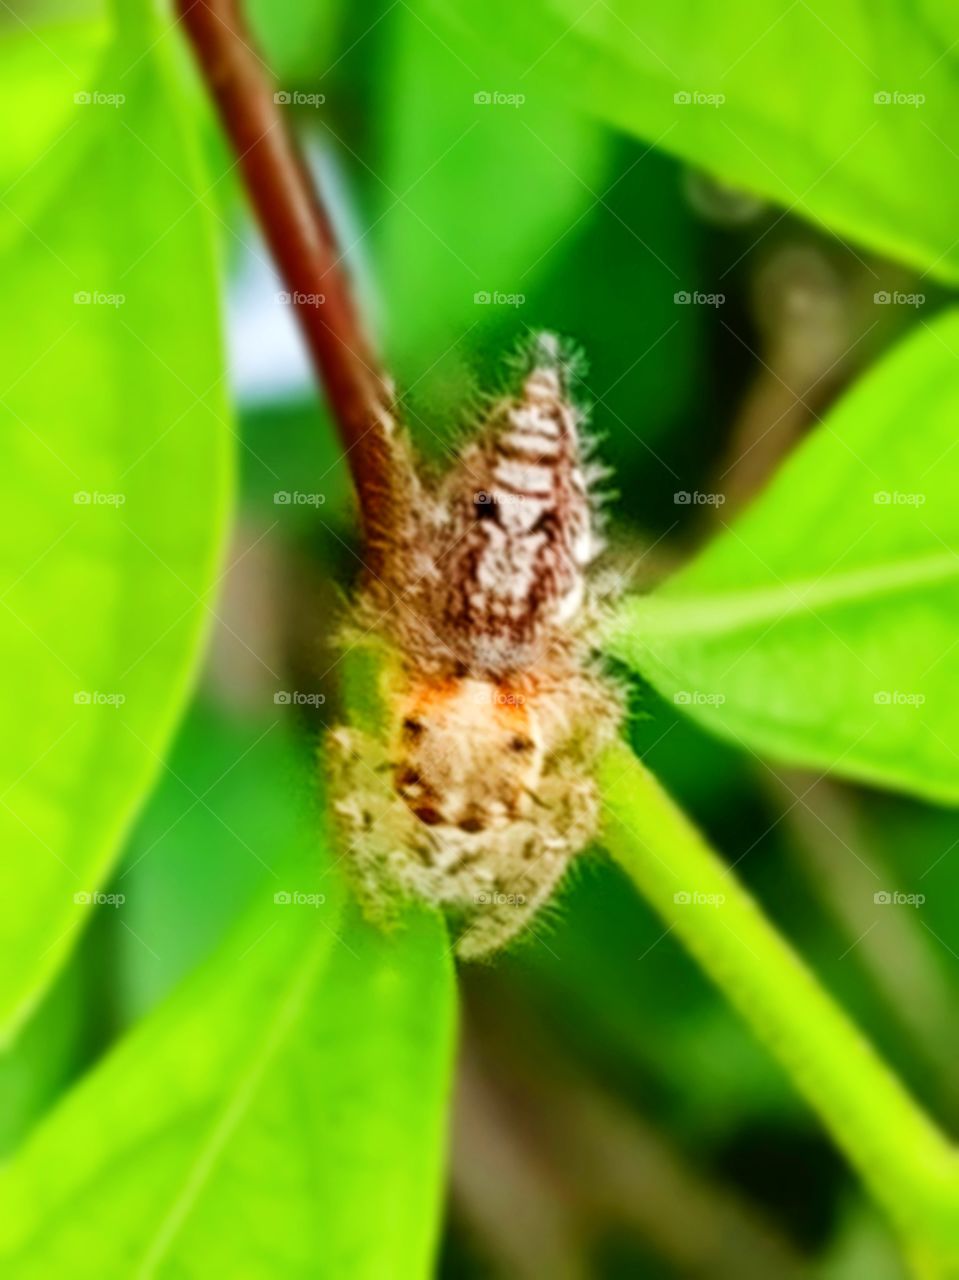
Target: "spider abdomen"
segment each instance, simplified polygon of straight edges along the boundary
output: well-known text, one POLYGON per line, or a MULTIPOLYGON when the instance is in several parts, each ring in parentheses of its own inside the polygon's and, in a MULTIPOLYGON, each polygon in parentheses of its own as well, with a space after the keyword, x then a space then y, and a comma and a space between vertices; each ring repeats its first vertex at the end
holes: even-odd
POLYGON ((584 471, 578 414, 566 398, 557 369, 537 367, 525 380, 520 397, 498 404, 478 443, 464 455, 449 484, 448 550, 440 559, 443 625, 454 642, 470 636, 475 650, 466 665, 479 673, 500 676, 529 665, 533 649, 548 642, 552 630, 568 625, 578 613, 584 597, 584 571, 600 547, 592 527, 592 508, 584 471))

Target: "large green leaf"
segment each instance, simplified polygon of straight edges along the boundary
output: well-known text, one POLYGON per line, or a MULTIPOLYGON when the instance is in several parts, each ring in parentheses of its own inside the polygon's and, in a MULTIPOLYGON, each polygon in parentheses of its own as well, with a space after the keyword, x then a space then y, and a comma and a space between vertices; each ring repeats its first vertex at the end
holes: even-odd
POLYGON ((658 592, 625 602, 609 631, 612 652, 648 676, 660 692, 711 728, 760 753, 946 801, 959 802, 959 647, 955 622, 959 616, 959 451, 955 439, 959 410, 959 312, 950 311, 903 342, 856 386, 794 455, 748 512, 658 592))
POLYGON ((351 904, 342 912, 337 879, 302 845, 295 858, 275 859, 284 873, 278 903, 271 879, 238 929, 200 971, 133 1031, 41 1127, 0 1183, 0 1259, 4 1276, 21 1280, 59 1275, 104 1280, 130 1277, 242 1276, 246 1279, 428 1277, 441 1204, 445 1117, 454 1029, 452 966, 446 936, 438 916, 418 912, 389 937, 360 920, 351 904))
POLYGON ((92 19, 76 22, 6 27, 0 40, 0 108, 7 124, 0 162, 0 199, 7 200, 13 189, 39 166, 47 173, 56 173, 57 162, 47 163, 56 151, 68 153, 76 141, 74 130, 79 121, 73 95, 89 90, 106 40, 105 24, 92 19))
POLYGON ((954 18, 942 31, 907 4, 870 5, 864 0, 840 0, 826 9, 795 0, 738 0, 722 5, 693 0, 658 6, 627 0, 588 5, 582 0, 541 0, 522 6, 503 0, 477 6, 466 1, 428 0, 424 10, 468 64, 477 42, 511 49, 515 75, 508 89, 573 98, 588 111, 720 176, 810 217, 842 235, 952 281, 959 279, 959 251, 953 218, 959 192, 953 126, 959 107, 954 18))
POLYGON ((382 90, 386 164, 376 195, 389 345, 405 386, 432 382, 464 353, 460 345, 470 332, 469 351, 484 330, 512 331, 512 336, 545 321, 535 309, 537 283, 613 179, 608 178, 610 139, 602 128, 567 109, 531 96, 516 105, 501 100, 507 79, 502 53, 478 50, 466 63, 411 8, 396 9, 393 66, 382 90))
MULTIPOLYGON (((159 780, 129 838, 112 886, 126 898, 121 908, 106 914, 117 971, 116 1011, 124 1024, 138 1020, 215 950, 274 860, 273 850, 292 844, 300 818, 290 801, 290 781, 300 766, 300 745, 282 732, 282 707, 275 706, 269 692, 269 716, 226 714, 207 699, 198 699, 182 723, 159 780)), ((281 880, 271 877, 275 890, 283 889, 281 880)))
POLYGON ((0 568, 3 609, 0 657, 7 685, 0 769, 0 839, 4 852, 0 884, 0 1030, 16 1027, 34 1003, 89 915, 88 897, 101 884, 130 820, 147 792, 192 681, 222 552, 230 472, 230 429, 223 388, 213 249, 191 134, 167 65, 168 42, 147 26, 117 40, 88 102, 78 102, 69 150, 56 149, 8 195, 3 226, 18 224, 21 239, 0 265, 10 323, 4 334, 0 396, 2 429, 0 568), (36 183, 57 196, 35 217, 36 183), (123 94, 119 106, 97 95, 123 94), (54 184, 46 165, 61 166, 54 184))

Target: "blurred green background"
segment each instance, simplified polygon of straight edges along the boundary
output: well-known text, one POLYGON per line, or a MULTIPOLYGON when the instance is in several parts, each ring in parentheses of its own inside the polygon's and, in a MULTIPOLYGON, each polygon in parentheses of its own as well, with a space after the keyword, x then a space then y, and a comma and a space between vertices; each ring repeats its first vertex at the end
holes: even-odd
MULTIPOLYGON (((430 5, 255 0, 250 16, 307 154, 330 199, 348 259, 422 452, 441 462, 462 437, 478 394, 505 381, 504 355, 539 327, 567 334, 584 350, 593 422, 612 472, 611 553, 641 587, 661 581, 748 501, 848 384, 907 331, 931 319, 949 293, 918 265, 925 228, 853 243, 815 226, 780 192, 753 195, 734 167, 705 166, 634 133, 612 97, 566 63, 549 79, 554 36, 534 10, 444 17, 430 5), (877 290, 923 295, 918 306, 875 305, 877 290), (724 494, 723 506, 676 503, 680 491, 724 494), (476 102, 476 94, 520 95, 524 102, 476 102), (679 294, 720 296, 713 304, 677 301, 679 294)), ((445 1277, 753 1277, 815 1275, 832 1280, 891 1280, 904 1274, 889 1234, 810 1111, 618 870, 598 858, 584 861, 525 943, 495 965, 461 971, 462 1027, 439 1274, 445 1277)), ((291 317, 183 42, 165 35, 210 174, 204 196, 224 267, 230 392, 238 417, 236 517, 200 682, 146 804, 126 833, 107 891, 125 895, 120 908, 100 907, 0 1065, 0 1136, 9 1156, 64 1093, 220 944, 246 904, 270 883, 264 864, 292 826, 293 798, 338 710, 333 630, 360 563, 348 477, 291 317), (289 688, 323 695, 305 708, 275 702, 289 688), (314 494, 312 502, 277 503, 276 493, 314 494)), ((948 810, 772 765, 711 736, 639 680, 631 684, 633 745, 721 849, 782 929, 926 1105, 948 1125, 957 1123, 958 818, 948 810), (877 883, 927 898, 921 910, 874 910, 877 883)), ((7 120, 0 172, 12 236, 63 179, 39 158, 69 146, 74 94, 90 81, 107 26, 94 7, 37 4, 2 18, 0 94, 7 120)), ((111 236, 81 193, 132 180, 105 163, 74 174, 57 214, 77 244, 111 236)), ((771 70, 780 30, 748 58, 771 132, 788 115, 771 70)), ((619 36, 628 50, 650 43, 671 63, 665 18, 619 36)), ((576 11, 555 7, 558 55, 571 57, 576 11)), ((923 13, 930 49, 949 45, 936 13, 923 13)), ((154 320, 174 328, 192 305, 187 285, 179 306, 154 320)), ((945 176, 924 202, 946 204, 955 182, 945 176)), ((809 17, 809 52, 815 57, 822 24, 809 17)), ((843 114, 843 79, 824 117, 843 114)), ((712 5, 707 24, 737 21, 712 5)), ((123 223, 123 186, 110 196, 123 223)), ((951 54, 936 71, 957 77, 951 54)))

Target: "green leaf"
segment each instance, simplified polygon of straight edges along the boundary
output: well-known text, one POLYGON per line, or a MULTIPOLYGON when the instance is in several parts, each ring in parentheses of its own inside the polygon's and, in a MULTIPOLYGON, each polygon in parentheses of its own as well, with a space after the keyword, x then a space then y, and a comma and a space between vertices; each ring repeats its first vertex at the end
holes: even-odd
POLYGON ((426 14, 468 63, 477 44, 511 49, 515 72, 508 88, 569 98, 591 113, 717 175, 817 221, 841 235, 952 281, 959 280, 959 249, 953 224, 959 186, 952 126, 959 108, 952 21, 943 35, 904 3, 877 8, 863 0, 840 0, 826 11, 789 0, 739 0, 720 6, 689 0, 657 7, 627 0, 585 6, 577 0, 539 0, 527 6, 496 0, 479 7, 461 0, 453 5, 430 0, 426 14))
POLYGON ((514 336, 543 321, 531 312, 536 284, 555 252, 608 186, 609 139, 599 127, 567 109, 532 99, 515 105, 488 99, 506 86, 502 53, 474 56, 464 63, 434 29, 404 5, 395 14, 394 63, 384 89, 386 175, 377 190, 389 346, 404 382, 416 386, 442 364, 463 356, 461 345, 475 348, 477 336, 490 327, 511 328, 514 336), (474 329, 469 345, 462 341, 474 329))
POLYGON ((955 621, 959 613, 959 455, 955 434, 959 411, 959 312, 950 311, 906 340, 855 386, 785 465, 753 507, 653 596, 627 599, 610 628, 611 652, 648 676, 657 689, 707 726, 758 753, 952 803, 959 801, 959 653, 955 621))
POLYGON ((897 1227, 912 1254, 928 1264, 916 1274, 947 1278, 959 1275, 959 1172, 953 1147, 790 945, 777 933, 757 903, 666 792, 623 743, 615 745, 599 760, 598 775, 604 802, 604 844, 662 918, 667 930, 679 939, 780 1064, 897 1227))
POLYGON ((342 913, 338 880, 303 847, 296 858, 286 858, 282 892, 321 896, 319 905, 275 901, 272 880, 237 931, 199 972, 153 1013, 69 1096, 32 1139, 0 1185, 0 1258, 5 1276, 19 1280, 63 1274, 94 1279, 124 1276, 243 1276, 246 1280, 321 1277, 379 1280, 384 1276, 429 1276, 441 1204, 445 1142, 444 1122, 453 1044, 453 981, 445 933, 438 916, 419 912, 389 937, 360 920, 352 904, 342 913))
MULTIPOLYGON (((63 968, 18 1038, 0 1054, 0 1158, 7 1159, 16 1150, 26 1135, 80 1071, 90 1057, 89 1017, 91 986, 79 965, 68 965, 63 968)), ((97 1006, 102 1004, 103 992, 96 991, 97 1006)))
POLYGON ((298 82, 311 83, 311 77, 317 66, 325 70, 336 65, 342 49, 342 7, 338 0, 327 3, 303 3, 299 0, 251 0, 248 9, 251 23, 263 48, 264 60, 287 88, 298 82))
POLYGON ((166 64, 170 44, 151 29, 117 43, 88 101, 78 103, 68 152, 55 151, 7 197, 4 230, 17 223, 20 240, 0 263, 11 324, 5 329, 0 394, 2 429, 0 569, 4 615, 0 659, 8 683, 0 773, 0 842, 5 850, 0 882, 0 1031, 15 1029, 39 997, 91 910, 74 896, 96 892, 149 786, 191 686, 222 555, 230 484, 231 429, 224 394, 213 248, 189 123, 182 118, 177 87, 166 64), (56 198, 34 217, 35 182, 49 188, 48 162, 60 166, 56 198))
POLYGON ((0 111, 7 124, 0 162, 0 198, 7 201, 12 189, 41 165, 46 174, 55 171, 58 162, 66 164, 76 139, 74 130, 79 121, 73 95, 90 90, 92 78, 101 59, 107 33, 103 22, 89 20, 52 24, 31 22, 31 26, 6 27, 0 42, 0 111))
MULTIPOLYGON (((298 745, 281 727, 283 709, 272 704, 272 690, 268 691, 270 716, 227 714, 206 699, 198 699, 185 718, 162 775, 127 842, 123 862, 110 886, 125 896, 123 906, 106 914, 106 923, 113 926, 110 946, 116 962, 118 990, 114 997, 119 1017, 128 1025, 144 1015, 215 950, 266 873, 271 874, 274 848, 292 844, 300 819, 289 797, 290 781, 299 766, 298 745)), ((279 891, 284 884, 273 874, 269 882, 279 891)))

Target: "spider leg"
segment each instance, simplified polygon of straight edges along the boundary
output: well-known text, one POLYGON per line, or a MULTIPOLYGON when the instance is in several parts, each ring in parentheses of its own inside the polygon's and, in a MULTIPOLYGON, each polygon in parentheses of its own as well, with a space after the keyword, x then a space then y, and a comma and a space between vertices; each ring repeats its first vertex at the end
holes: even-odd
POLYGON ((497 881, 496 889, 476 893, 467 913, 465 926, 455 942, 455 950, 458 957, 465 960, 479 959, 502 948, 523 931, 543 904, 550 898, 568 866, 572 852, 566 844, 554 847, 540 847, 528 864, 507 879, 497 881))

